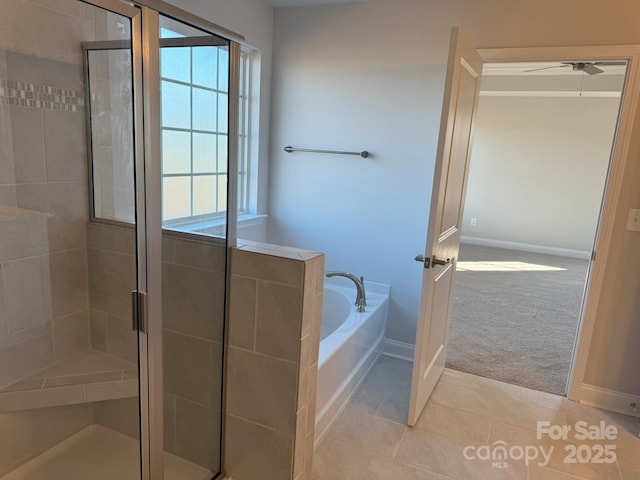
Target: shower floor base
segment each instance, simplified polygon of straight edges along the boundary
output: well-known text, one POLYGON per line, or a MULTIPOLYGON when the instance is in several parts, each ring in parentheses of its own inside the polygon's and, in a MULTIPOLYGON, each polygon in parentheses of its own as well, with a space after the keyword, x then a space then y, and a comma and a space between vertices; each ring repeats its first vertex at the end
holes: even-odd
MULTIPOLYGON (((138 441, 134 439, 99 425, 91 425, 29 461, 12 472, 0 478, 0 480, 134 480, 140 479, 140 451, 138 441)), ((165 480, 210 480, 212 475, 209 470, 173 455, 165 452, 165 480)))

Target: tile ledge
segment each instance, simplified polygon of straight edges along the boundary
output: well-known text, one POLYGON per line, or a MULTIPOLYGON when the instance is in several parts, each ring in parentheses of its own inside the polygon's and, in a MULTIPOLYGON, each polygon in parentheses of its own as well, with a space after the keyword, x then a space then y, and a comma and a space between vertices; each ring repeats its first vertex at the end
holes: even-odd
POLYGON ((29 219, 46 218, 54 217, 53 215, 48 213, 20 208, 3 205, 0 205, 0 222, 9 221, 13 221, 29 219))
POLYGON ((266 255, 282 258, 306 262, 322 256, 324 253, 319 252, 272 244, 257 242, 246 240, 238 240, 238 244, 235 248, 240 251, 266 255))
POLYGON ((89 403, 120 398, 126 398, 138 396, 138 376, 131 376, 131 372, 138 369, 136 365, 107 355, 101 352, 88 351, 80 355, 54 365, 31 376, 7 386, 0 390, 0 412, 10 412, 84 403, 89 403), (92 357, 104 360, 102 365, 96 366, 95 371, 65 372, 65 366, 72 367, 84 359, 88 359, 92 357), (61 384, 55 383, 63 379, 61 384))

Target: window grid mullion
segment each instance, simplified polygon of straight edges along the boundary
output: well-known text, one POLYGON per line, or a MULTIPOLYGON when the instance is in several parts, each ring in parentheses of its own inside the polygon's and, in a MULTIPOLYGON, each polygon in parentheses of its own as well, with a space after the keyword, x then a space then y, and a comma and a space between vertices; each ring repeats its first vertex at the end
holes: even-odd
MULTIPOLYGON (((218 92, 220 89, 220 51, 219 47, 216 51, 216 87, 218 92)), ((216 134, 215 145, 215 167, 216 173, 219 173, 219 138, 216 134)), ((216 175, 215 188, 214 190, 215 194, 215 207, 216 211, 219 211, 219 194, 218 187, 219 185, 218 178, 216 175)), ((216 96, 216 117, 215 122, 216 127, 215 129, 217 133, 219 131, 218 118, 219 99, 220 97, 219 92, 216 96)))
POLYGON ((191 132, 205 134, 211 134, 227 136, 228 134, 225 132, 209 131, 205 130, 193 129, 189 129, 177 127, 162 127, 163 131, 164 130, 179 132, 191 132))
POLYGON ((190 192, 190 212, 191 216, 194 216, 194 190, 195 186, 194 179, 194 163, 193 154, 194 148, 193 141, 194 133, 193 135, 194 119, 193 96, 193 48, 189 47, 190 69, 190 83, 189 87, 190 97, 190 121, 191 119, 190 128, 190 183, 191 187, 190 192))
POLYGON ((192 83, 190 83, 166 77, 160 77, 162 81, 163 81, 189 87, 194 88, 205 90, 210 92, 217 93, 227 94, 228 93, 217 88, 212 88, 192 83))
POLYGON ((224 173, 212 172, 202 172, 200 173, 196 173, 192 174, 186 173, 177 173, 163 174, 164 179, 165 178, 172 178, 187 177, 191 176, 193 177, 216 176, 225 175, 224 173))

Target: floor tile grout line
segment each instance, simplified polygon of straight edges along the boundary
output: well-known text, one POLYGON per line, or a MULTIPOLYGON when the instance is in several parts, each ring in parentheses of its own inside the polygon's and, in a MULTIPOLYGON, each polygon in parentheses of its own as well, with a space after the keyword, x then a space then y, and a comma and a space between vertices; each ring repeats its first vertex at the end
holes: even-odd
POLYGON ((356 410, 373 415, 375 415, 379 409, 389 393, 389 389, 385 389, 385 394, 382 401, 376 402, 378 404, 372 412, 371 409, 367 410, 363 408, 359 408, 356 403, 357 402, 356 397, 363 387, 368 377, 371 372, 375 368, 375 364, 367 374, 362 380, 359 384, 357 388, 353 393, 347 403, 347 406, 350 406, 356 410))
POLYGON ((616 465, 618 473, 619 478, 620 480, 624 480, 624 476, 622 470, 622 468, 618 459, 617 453, 616 455, 616 465))
POLYGON ((389 388, 385 392, 385 394, 382 400, 379 404, 373 415, 383 418, 385 418, 378 414, 380 411, 380 410, 386 401, 389 396, 391 392, 389 388))
MULTIPOLYGON (((443 477, 443 474, 438 473, 410 463, 399 460, 398 460, 394 458, 393 461, 399 465, 412 468, 421 471, 426 472, 433 475, 437 478, 438 476, 443 477)), ((453 478, 446 475, 446 479, 448 479, 453 478)), ((388 480, 392 480, 394 479, 390 479, 388 480)))
POLYGON ((495 420, 491 419, 490 422, 489 431, 487 437, 487 444, 491 443, 490 442, 494 427, 495 420))
POLYGON ((356 448, 362 450, 366 453, 377 456, 383 457, 391 460, 395 460, 394 458, 388 455, 380 453, 380 452, 369 448, 360 444, 356 444, 346 441, 341 438, 332 437, 327 435, 322 441, 330 440, 349 447, 356 448))
POLYGON ((392 457, 395 461, 397 461, 396 457, 401 445, 402 441, 404 438, 407 432, 410 427, 406 425, 403 431, 403 432, 398 441, 392 457))
POLYGON ((553 473, 562 475, 571 479, 569 480, 589 480, 589 479, 575 475, 552 468, 544 467, 540 467, 543 468, 543 469, 553 473))

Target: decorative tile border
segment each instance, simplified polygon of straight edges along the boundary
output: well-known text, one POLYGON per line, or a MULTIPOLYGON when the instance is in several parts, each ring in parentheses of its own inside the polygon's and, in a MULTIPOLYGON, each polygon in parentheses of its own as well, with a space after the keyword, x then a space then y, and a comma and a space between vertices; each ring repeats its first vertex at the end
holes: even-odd
POLYGON ((42 85, 38 85, 31 83, 0 79, 0 103, 4 105, 9 105, 30 108, 48 109, 57 111, 76 112, 83 109, 84 105, 84 93, 75 90, 42 85))

